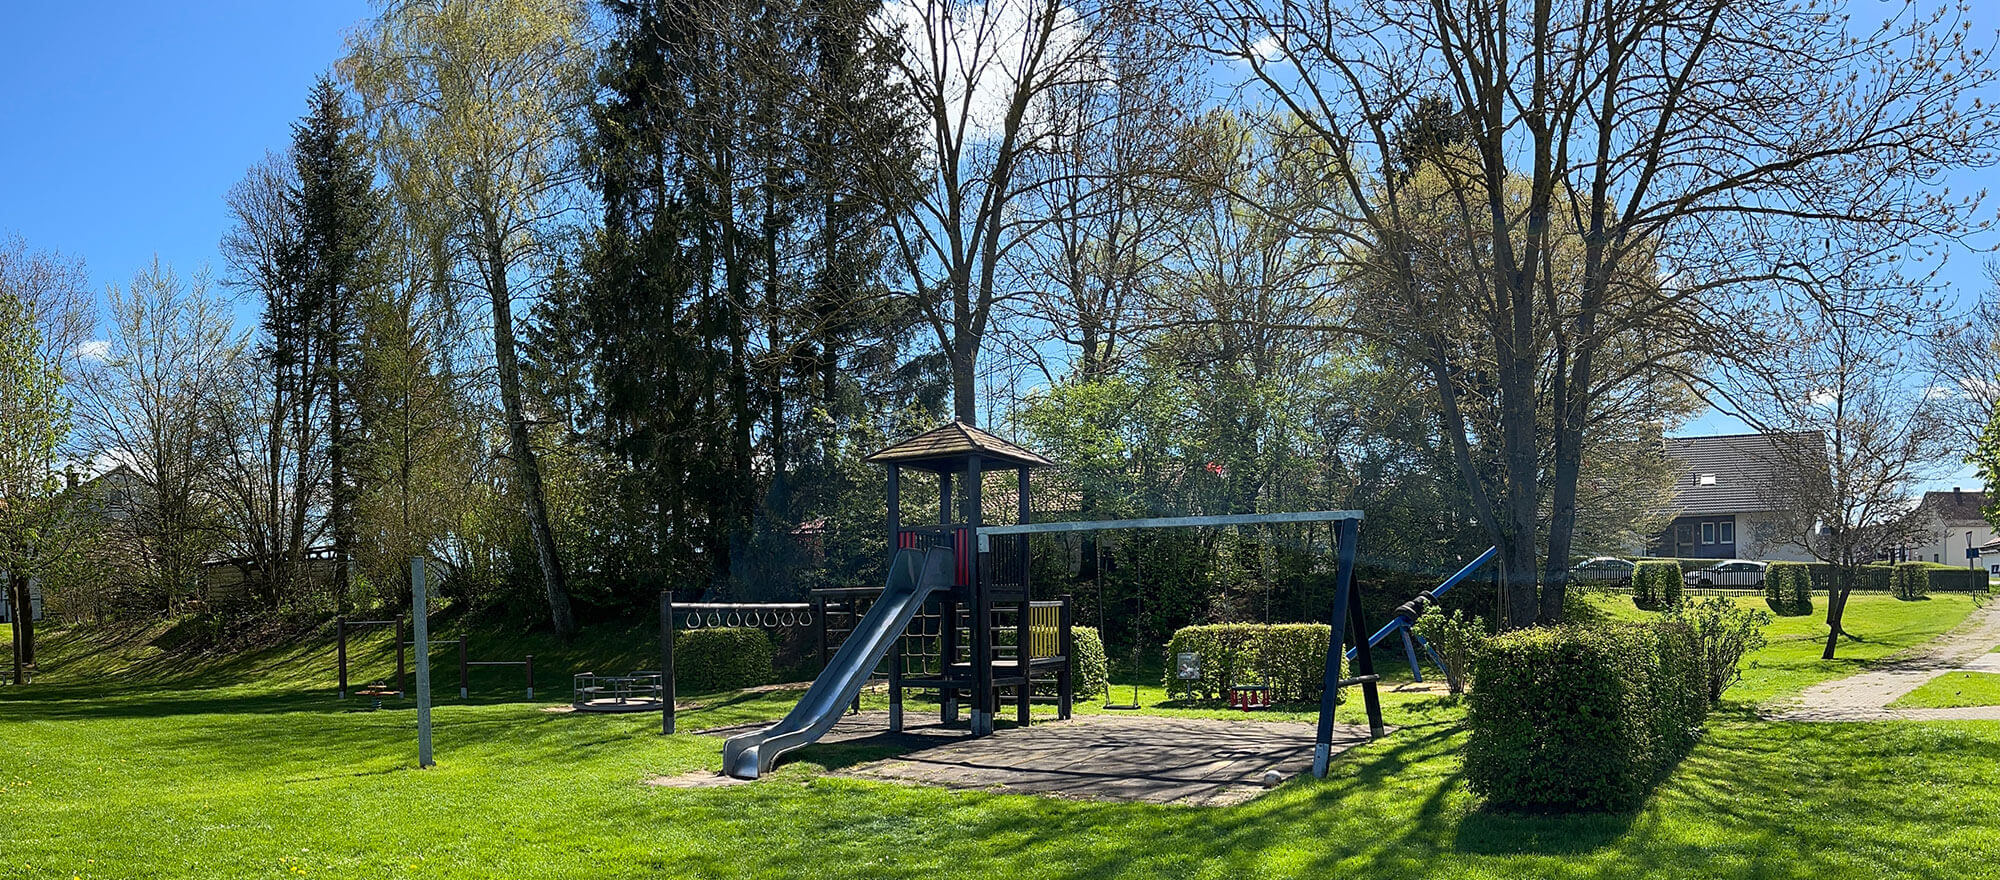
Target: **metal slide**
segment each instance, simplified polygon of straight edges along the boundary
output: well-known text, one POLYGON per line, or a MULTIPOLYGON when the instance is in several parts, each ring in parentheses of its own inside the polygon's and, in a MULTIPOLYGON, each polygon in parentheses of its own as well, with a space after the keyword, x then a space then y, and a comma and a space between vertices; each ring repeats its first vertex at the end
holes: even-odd
POLYGON ((816 741, 841 718, 893 643, 901 636, 931 591, 952 587, 955 556, 951 549, 935 548, 925 551, 901 549, 893 559, 884 592, 847 638, 796 706, 781 722, 763 730, 728 738, 723 751, 725 773, 738 778, 753 779, 768 771, 782 754, 816 741))

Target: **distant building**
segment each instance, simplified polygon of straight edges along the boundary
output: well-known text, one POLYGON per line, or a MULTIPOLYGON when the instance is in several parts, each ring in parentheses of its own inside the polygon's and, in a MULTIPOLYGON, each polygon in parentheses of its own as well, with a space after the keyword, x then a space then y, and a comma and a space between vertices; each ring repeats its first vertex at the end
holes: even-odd
POLYGON ((1908 548, 1908 560, 1934 562, 1956 566, 1985 567, 2000 560, 1986 559, 1983 550, 1979 557, 1970 557, 1967 548, 1977 549, 1996 542, 1996 533, 1981 514, 1987 500, 1984 491, 1965 492, 1955 486, 1951 491, 1935 491, 1925 493, 1917 509, 1926 522, 1925 531, 1928 540, 1908 548))
POLYGON ((1647 553, 1657 556, 1712 559, 1740 558, 1773 561, 1809 561, 1813 558, 1786 523, 1787 500, 1783 492, 1789 462, 1798 461, 1798 450, 1821 442, 1818 434, 1750 434, 1667 438, 1667 455, 1679 468, 1673 503, 1673 520, 1648 544, 1647 553), (1792 451, 1781 444, 1794 444, 1792 451))

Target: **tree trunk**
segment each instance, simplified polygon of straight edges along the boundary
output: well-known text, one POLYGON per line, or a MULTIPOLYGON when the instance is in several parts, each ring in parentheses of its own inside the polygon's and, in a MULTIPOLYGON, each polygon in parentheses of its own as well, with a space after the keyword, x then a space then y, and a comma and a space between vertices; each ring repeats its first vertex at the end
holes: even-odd
POLYGON ((951 355, 951 369, 953 392, 953 414, 955 419, 968 425, 978 424, 976 405, 976 369, 977 343, 971 339, 971 333, 961 332, 955 335, 951 355))
POLYGON ((330 359, 333 363, 328 390, 328 411, 329 501, 334 550, 334 586, 337 608, 346 609, 350 594, 350 580, 349 559, 352 535, 351 508, 346 475, 346 437, 337 338, 331 335, 326 343, 332 351, 330 359))
POLYGON ((27 577, 18 573, 9 572, 8 597, 12 604, 13 634, 13 659, 14 681, 17 685, 31 683, 36 660, 35 655, 35 639, 31 591, 27 577))
POLYGON ((1843 565, 1843 570, 1836 575, 1838 582, 1830 595, 1826 620, 1829 630, 1822 656, 1823 661, 1835 659, 1835 653, 1839 637, 1843 634, 1842 622, 1846 603, 1851 593, 1853 582, 1853 573, 1845 570, 1843 565))
POLYGON ((510 451, 550 609, 552 623, 558 635, 566 639, 575 632, 575 624, 562 566, 549 520, 541 476, 523 408, 520 378, 511 313, 511 300, 503 243, 495 230, 496 224, 488 217, 487 258, 487 278, 492 307, 495 360, 500 394, 510 442, 510 451))

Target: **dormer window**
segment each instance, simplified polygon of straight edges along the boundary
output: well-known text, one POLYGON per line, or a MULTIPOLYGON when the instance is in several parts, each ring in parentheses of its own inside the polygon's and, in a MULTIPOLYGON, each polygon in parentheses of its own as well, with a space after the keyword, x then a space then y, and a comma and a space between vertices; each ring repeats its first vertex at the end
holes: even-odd
POLYGON ((1701 474, 1697 476, 1698 485, 1703 486, 1712 486, 1716 485, 1717 479, 1715 474, 1701 474))

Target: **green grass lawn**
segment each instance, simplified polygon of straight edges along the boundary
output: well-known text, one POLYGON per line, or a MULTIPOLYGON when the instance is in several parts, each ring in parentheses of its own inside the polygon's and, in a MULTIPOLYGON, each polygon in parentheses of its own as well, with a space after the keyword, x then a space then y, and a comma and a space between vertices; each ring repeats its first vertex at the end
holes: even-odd
POLYGON ((1933 679, 1890 704, 1891 708, 1947 708, 2000 706, 2000 674, 1962 671, 1947 673, 1933 679))
MULTIPOLYGON (((353 712, 331 698, 330 653, 322 643, 192 663, 154 654, 135 639, 61 631, 48 643, 48 676, 33 686, 0 690, 0 878, 386 877, 1266 877, 1976 877, 2000 856, 2000 722, 1780 725, 1758 721, 1748 708, 1924 640, 1956 623, 1974 606, 1963 596, 1909 604, 1870 595, 1855 599, 1848 624, 1868 641, 1841 645, 1855 659, 1819 664, 1813 618, 1781 620, 1699 745, 1635 814, 1542 818, 1481 812, 1460 778, 1463 709, 1450 698, 1390 692, 1384 701, 1396 734, 1338 757, 1328 780, 1297 779, 1247 804, 1223 809, 1106 804, 862 782, 823 773, 879 755, 865 747, 811 747, 763 782, 705 790, 643 786, 644 777, 715 769, 721 741, 700 735, 656 736, 657 716, 579 718, 520 703, 447 701, 436 713, 438 769, 413 771, 413 712, 353 712)), ((795 693, 710 694, 680 719, 684 730, 777 717, 795 693)), ((587 637, 567 652, 548 650, 549 694, 570 664, 636 664, 646 651, 634 633, 587 637)), ((1141 683, 1147 713, 1245 716, 1212 707, 1166 707, 1156 679, 1141 683)), ((1342 707, 1343 719, 1359 719, 1356 700, 1342 707)))

